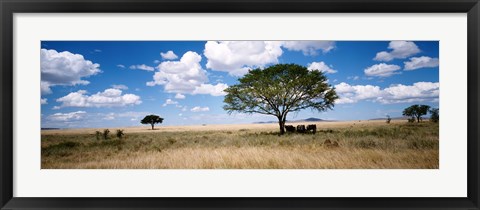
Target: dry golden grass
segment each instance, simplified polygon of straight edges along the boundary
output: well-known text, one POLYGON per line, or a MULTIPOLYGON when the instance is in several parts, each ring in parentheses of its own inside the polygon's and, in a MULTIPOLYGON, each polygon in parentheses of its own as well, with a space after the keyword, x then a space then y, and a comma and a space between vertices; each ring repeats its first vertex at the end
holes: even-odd
POLYGON ((121 140, 115 138, 113 133, 110 140, 96 139, 94 130, 42 131, 42 169, 74 168, 83 169, 161 169, 165 168, 174 169, 369 169, 373 168, 406 169, 414 168, 435 169, 439 167, 438 135, 438 124, 428 122, 411 124, 398 121, 388 124, 382 121, 328 122, 317 123, 319 132, 315 134, 289 134, 278 137, 276 124, 246 125, 188 126, 163 127, 158 130, 148 132, 145 128, 125 128, 126 137, 121 140), (338 142, 338 146, 331 146, 325 141, 338 142))

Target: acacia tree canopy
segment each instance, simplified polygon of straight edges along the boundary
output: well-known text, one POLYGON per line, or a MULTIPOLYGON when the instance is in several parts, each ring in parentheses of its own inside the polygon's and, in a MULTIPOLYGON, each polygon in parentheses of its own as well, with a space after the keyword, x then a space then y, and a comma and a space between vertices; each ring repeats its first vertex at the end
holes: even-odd
POLYGON ((277 64, 264 69, 253 69, 243 77, 239 79, 239 84, 231 86, 224 90, 227 94, 224 99, 225 104, 223 108, 230 114, 233 112, 252 113, 256 113, 275 116, 279 119, 280 133, 286 132, 284 128, 287 114, 290 112, 296 112, 308 108, 320 112, 333 108, 335 101, 338 97, 333 87, 328 84, 326 76, 321 71, 315 70, 308 70, 306 67, 295 64, 277 64))
POLYGON ((150 124, 152 128, 153 131, 154 129, 154 124, 161 123, 163 122, 164 118, 162 118, 156 115, 148 115, 144 117, 145 118, 141 120, 142 125, 143 124, 150 124))

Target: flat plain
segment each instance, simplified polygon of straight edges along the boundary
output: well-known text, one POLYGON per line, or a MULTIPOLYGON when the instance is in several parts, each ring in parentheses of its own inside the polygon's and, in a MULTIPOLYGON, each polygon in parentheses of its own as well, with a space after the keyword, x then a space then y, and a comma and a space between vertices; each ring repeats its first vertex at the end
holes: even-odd
POLYGON ((207 125, 177 126, 157 126, 152 131, 150 126, 138 127, 47 130, 41 130, 41 169, 48 169, 439 169, 439 130, 438 123, 429 122, 409 123, 405 120, 394 120, 388 124, 382 120, 364 120, 358 121, 304 122, 287 123, 286 125, 317 124, 316 134, 306 133, 288 133, 284 135, 278 135, 278 124, 207 125), (105 140, 103 136, 97 136, 96 131, 102 132, 108 128, 111 132, 105 140), (119 138, 115 135, 116 130, 122 130, 125 135, 119 138))

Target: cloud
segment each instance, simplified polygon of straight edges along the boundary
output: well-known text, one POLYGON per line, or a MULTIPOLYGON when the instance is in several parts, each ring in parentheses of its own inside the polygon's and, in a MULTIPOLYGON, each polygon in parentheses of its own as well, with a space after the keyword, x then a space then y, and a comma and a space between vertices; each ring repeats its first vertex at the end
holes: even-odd
POLYGON ((48 98, 41 98, 40 103, 41 101, 42 106, 44 104, 48 104, 47 99, 48 98))
POLYGON ((323 53, 326 53, 335 48, 335 42, 331 41, 284 41, 281 46, 289 50, 296 51, 302 51, 304 55, 317 55, 317 51, 321 49, 323 53))
POLYGON ((110 88, 98 93, 89 96, 85 90, 80 90, 76 92, 69 93, 69 94, 56 100, 58 102, 62 103, 60 107, 119 107, 131 105, 137 105, 142 103, 139 96, 132 94, 126 94, 122 95, 122 90, 110 88))
POLYGON ((207 59, 206 68, 216 71, 228 72, 231 76, 244 76, 250 69, 257 68, 262 68, 267 65, 271 64, 275 64, 279 62, 278 58, 283 54, 282 47, 288 50, 295 51, 301 51, 306 55, 316 55, 319 50, 323 51, 325 53, 329 51, 335 47, 335 42, 327 41, 208 41, 205 45, 204 54, 207 59))
POLYGON ((153 81, 147 82, 147 86, 163 85, 165 92, 185 94, 185 93, 192 94, 210 94, 215 96, 220 95, 218 88, 224 87, 228 87, 226 84, 220 83, 214 86, 216 88, 211 88, 212 84, 207 84, 208 78, 205 71, 200 64, 202 57, 195 52, 190 51, 185 53, 179 61, 167 61, 163 62, 158 65, 158 72, 154 72, 153 81), (204 89, 210 89, 208 91, 204 89))
POLYGON ((203 70, 200 64, 201 56, 194 52, 190 51, 185 53, 179 61, 169 61, 163 62, 158 65, 158 69, 159 71, 155 73, 154 77, 154 81, 146 83, 149 86, 160 85, 164 85, 165 91, 169 92, 182 93, 187 93, 193 91, 195 87, 208 81, 205 70, 203 70))
POLYGON ((139 65, 131 65, 129 68, 133 70, 138 69, 138 70, 153 71, 155 70, 154 67, 153 67, 143 64, 139 65))
POLYGON ((383 95, 377 100, 385 104, 396 103, 417 102, 430 101, 434 101, 438 100, 439 94, 439 83, 425 82, 418 82, 410 86, 399 84, 391 86, 383 90, 383 95))
POLYGON ((381 61, 390 61, 394 59, 404 59, 420 52, 420 50, 414 42, 408 41, 391 41, 389 44, 388 49, 392 49, 391 50, 390 52, 384 51, 377 53, 375 58, 374 59, 374 60, 381 61))
POLYGON ((410 61, 408 61, 404 62, 405 65, 404 70, 408 71, 409 70, 413 70, 423 68, 431 68, 439 66, 439 59, 437 58, 433 58, 425 56, 420 56, 422 57, 414 57, 410 58, 410 61))
POLYGON ((161 62, 160 60, 154 60, 153 63, 157 64, 161 62))
POLYGON ((418 82, 411 85, 396 84, 382 90, 379 86, 365 85, 351 85, 343 82, 335 86, 335 90, 340 97, 336 102, 338 104, 355 103, 362 100, 367 100, 384 104, 402 103, 421 102, 428 101, 433 102, 438 100, 439 94, 439 83, 425 82, 418 82))
POLYGON ((117 67, 122 68, 126 68, 124 65, 120 64, 118 64, 117 67))
POLYGON ((309 64, 308 65, 308 70, 313 71, 311 70, 315 70, 329 74, 332 74, 337 72, 337 71, 332 69, 322 61, 323 62, 313 62, 309 64))
POLYGON ((229 86, 223 83, 219 83, 215 85, 209 84, 201 84, 201 85, 196 87, 194 91, 192 93, 193 95, 198 94, 209 94, 213 96, 223 96, 227 94, 223 91, 229 86))
POLYGON ((190 110, 193 112, 205 112, 210 110, 209 107, 202 107, 196 106, 190 110))
POLYGON ((209 41, 205 44, 204 55, 208 60, 206 66, 209 69, 217 71, 227 72, 231 75, 236 76, 241 76, 247 73, 249 69, 253 68, 262 67, 268 64, 278 63, 278 57, 282 56, 281 42, 271 41, 219 41, 221 42, 213 41, 209 41))
POLYGON ((162 106, 164 107, 168 105, 178 104, 178 102, 171 99, 167 99, 163 105, 162 106))
POLYGON ((106 114, 102 119, 107 120, 114 120, 115 118, 115 114, 113 113, 108 113, 110 114, 106 114))
POLYGON ((52 93, 50 87, 58 85, 62 85, 71 86, 80 84, 85 85, 89 84, 89 82, 81 79, 100 73, 100 65, 85 59, 83 55, 70 53, 69 51, 58 52, 54 50, 41 49, 41 56, 40 60, 41 64, 41 90, 42 94, 48 94, 52 93))
POLYGON ((122 90, 128 90, 128 87, 125 85, 121 84, 117 85, 114 84, 110 86, 113 87, 111 88, 122 90))
POLYGON ((178 93, 175 95, 175 99, 185 99, 186 97, 186 96, 180 93, 178 93))
POLYGON ((383 63, 379 63, 381 64, 376 64, 365 69, 364 71, 365 75, 369 76, 382 77, 387 77, 391 76, 395 74, 399 74, 398 70, 402 69, 401 68, 400 66, 387 64, 383 63))
POLYGON ((160 54, 162 58, 162 59, 167 60, 173 60, 178 58, 178 57, 173 51, 169 51, 165 53, 161 52, 160 54))
POLYGON ((94 49, 94 52, 99 53, 103 51, 99 49, 94 49))
POLYGON ((338 93, 340 97, 336 102, 336 103, 341 104, 348 103, 352 103, 356 102, 360 100, 371 99, 375 99, 379 96, 381 95, 381 91, 380 87, 376 86, 368 85, 357 85, 353 86, 343 82, 335 86, 335 89, 337 93, 338 93))
POLYGON ((84 111, 75 111, 77 112, 63 113, 56 113, 48 116, 47 119, 53 121, 59 121, 63 122, 68 121, 75 121, 82 120, 85 116, 86 112, 84 111))

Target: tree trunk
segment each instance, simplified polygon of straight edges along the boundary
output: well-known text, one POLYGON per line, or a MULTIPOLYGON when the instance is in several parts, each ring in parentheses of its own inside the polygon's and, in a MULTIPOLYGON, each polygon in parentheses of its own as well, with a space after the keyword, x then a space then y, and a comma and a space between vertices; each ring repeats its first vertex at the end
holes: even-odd
POLYGON ((417 123, 421 122, 420 121, 420 116, 417 116, 417 123))
POLYGON ((151 124, 152 130, 154 130, 154 124, 153 123, 151 124))
POLYGON ((280 135, 283 135, 285 132, 285 121, 281 118, 283 117, 278 117, 279 121, 280 133, 280 135))

